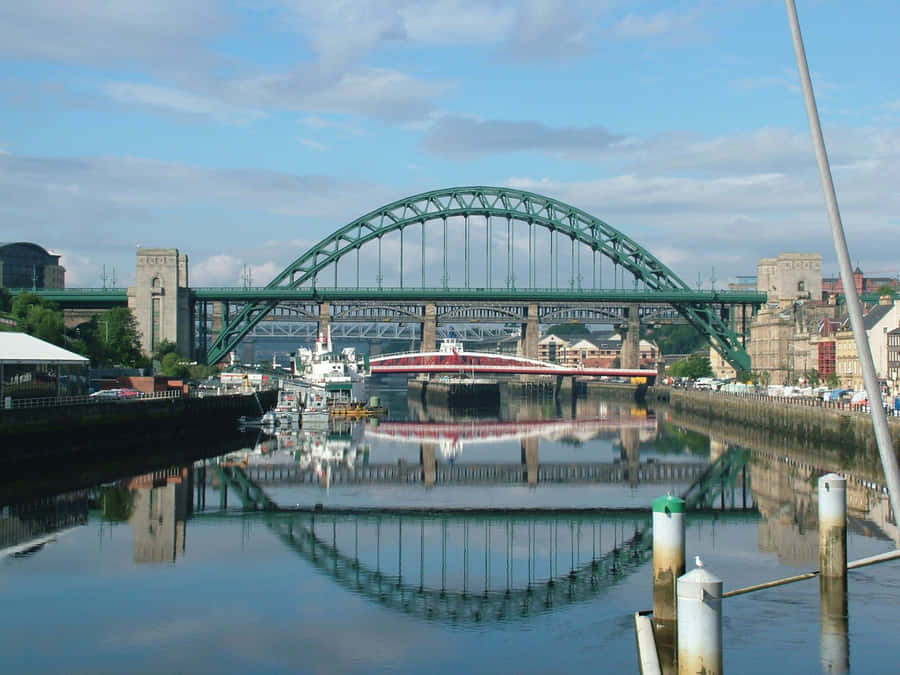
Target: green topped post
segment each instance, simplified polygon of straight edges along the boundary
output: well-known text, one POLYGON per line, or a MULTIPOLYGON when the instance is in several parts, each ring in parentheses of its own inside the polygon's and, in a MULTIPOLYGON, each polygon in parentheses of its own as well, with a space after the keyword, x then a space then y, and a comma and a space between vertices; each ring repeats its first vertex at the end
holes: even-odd
POLYGON ((671 494, 655 499, 652 506, 653 516, 653 572, 654 626, 658 651, 663 672, 674 672, 677 650, 676 638, 677 632, 676 582, 685 572, 685 528, 684 523, 685 501, 671 494))

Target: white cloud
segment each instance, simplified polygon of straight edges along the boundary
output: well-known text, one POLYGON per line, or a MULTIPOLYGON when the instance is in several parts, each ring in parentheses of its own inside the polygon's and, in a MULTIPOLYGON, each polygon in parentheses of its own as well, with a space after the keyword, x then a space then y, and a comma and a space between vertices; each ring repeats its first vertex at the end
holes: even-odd
POLYGON ((517 60, 547 62, 562 62, 574 60, 593 50, 595 15, 602 5, 592 7, 583 3, 561 3, 555 0, 525 0, 519 4, 506 49, 507 53, 517 60))
MULTIPOLYGON (((632 161, 638 171, 579 181, 516 177, 506 181, 511 186, 546 194, 587 210, 633 238, 674 268, 691 285, 698 272, 708 277, 711 265, 719 267, 719 275, 752 273, 756 259, 786 251, 818 251, 828 260, 833 260, 833 248, 818 175, 812 154, 803 135, 762 129, 753 133, 702 141, 675 138, 668 146, 659 138, 649 145, 652 149, 632 161), (690 176, 671 173, 679 169, 691 168, 690 176)), ((825 135, 833 138, 834 175, 852 257, 872 269, 885 269, 885 243, 895 238, 896 214, 900 209, 900 193, 891 179, 900 171, 900 130, 857 129, 825 135)))
MULTIPOLYGON (((278 232, 282 239, 307 240, 319 239, 373 207, 398 197, 395 191, 367 182, 253 169, 211 169, 187 164, 136 158, 47 158, 0 154, 0 231, 6 239, 33 241, 65 252, 69 281, 96 285, 100 263, 117 268, 123 283, 133 283, 135 245, 175 247, 201 259, 212 258, 211 244, 218 246, 225 232, 234 249, 260 249, 259 235, 278 232)), ((285 245, 277 250, 255 250, 247 262, 261 266, 272 260, 283 266, 302 251, 285 245)))
POLYGON ((422 149, 436 155, 463 158, 485 154, 525 151, 537 151, 555 155, 590 152, 603 154, 618 138, 600 126, 555 128, 533 121, 481 120, 448 114, 439 119, 421 141, 422 149))
POLYGON ((105 85, 101 88, 108 96, 121 103, 147 106, 153 108, 196 117, 208 118, 220 123, 241 125, 250 123, 266 116, 264 112, 250 108, 243 108, 174 88, 150 84, 122 82, 113 82, 105 85))
POLYGON ((106 69, 128 69, 136 64, 154 69, 183 70, 187 64, 192 68, 212 65, 217 60, 207 48, 208 43, 230 27, 230 20, 217 0, 119 0, 112 2, 105 0, 29 0, 25 2, 8 2, 0 4, 0 53, 11 57, 97 66, 106 69))
POLYGON ((192 286, 241 286, 248 280, 252 286, 263 286, 273 279, 286 265, 290 261, 278 260, 269 260, 261 262, 250 262, 246 259, 241 259, 226 253, 219 253, 201 260, 191 260, 190 265, 190 275, 192 286))
POLYGON ((368 134, 361 126, 351 123, 334 120, 315 115, 312 115, 301 118, 298 122, 303 125, 312 129, 320 130, 324 129, 336 131, 354 136, 364 136, 368 134))
POLYGON ((318 151, 320 152, 327 151, 329 148, 325 145, 312 139, 302 137, 297 139, 300 144, 312 150, 318 151))
POLYGON ((675 18, 671 12, 662 11, 647 17, 643 17, 630 13, 625 16, 615 25, 614 32, 620 39, 645 39, 662 35, 671 31, 676 24, 675 18))

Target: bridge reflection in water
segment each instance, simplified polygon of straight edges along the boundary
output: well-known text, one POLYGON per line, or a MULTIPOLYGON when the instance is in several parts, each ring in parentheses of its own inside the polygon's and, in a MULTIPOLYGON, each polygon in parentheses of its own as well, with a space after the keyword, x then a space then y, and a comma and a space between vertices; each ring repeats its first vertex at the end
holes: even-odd
MULTIPOLYGON (((211 512, 200 517, 240 517, 262 522, 289 547, 345 587, 399 611, 449 622, 475 622, 524 618, 568 603, 588 600, 626 577, 651 558, 651 513, 641 510, 591 509, 581 510, 477 509, 409 510, 331 509, 326 513, 317 507, 300 511, 280 508, 253 478, 245 463, 225 462, 211 465, 221 492, 237 494, 245 513, 211 512)), ((718 458, 716 471, 708 471, 692 484, 690 504, 710 502, 709 492, 724 489, 725 476, 741 476, 746 452, 737 449, 718 458)), ((732 498, 728 510, 695 514, 697 519, 757 518, 732 498)))
POLYGON ((260 485, 318 483, 325 487, 338 484, 402 484, 423 483, 427 487, 445 484, 497 484, 526 483, 532 487, 540 483, 626 483, 633 487, 640 483, 689 485, 708 469, 706 458, 665 460, 657 456, 641 461, 640 446, 657 438, 658 427, 655 415, 644 409, 626 409, 595 410, 593 415, 572 419, 526 419, 513 422, 477 419, 458 421, 387 421, 375 425, 349 424, 328 430, 278 430, 273 437, 256 444, 252 451, 242 454, 246 476, 260 485), (607 460, 587 461, 582 457, 572 460, 540 461, 540 442, 547 441, 577 446, 603 437, 619 448, 619 456, 607 460), (470 461, 465 455, 466 447, 519 443, 518 462, 503 461, 502 453, 497 459, 470 461), (418 463, 410 462, 403 454, 395 461, 372 462, 372 450, 374 446, 396 448, 411 446, 417 451, 418 463))
MULTIPOLYGON (((128 525, 133 532, 134 562, 170 564, 179 560, 187 547, 189 526, 218 527, 219 523, 240 523, 241 532, 262 525, 295 553, 341 586, 386 608, 432 620, 459 623, 521 620, 597 597, 644 566, 651 556, 650 512, 640 510, 489 510, 445 509, 441 511, 349 509, 282 509, 237 465, 218 460, 166 469, 101 487, 2 509, 4 553, 39 552, 55 531, 88 523, 88 512, 128 525), (206 510, 206 488, 214 482, 237 497, 231 509, 206 510), (115 502, 108 501, 112 489, 122 493, 115 502)), ((760 546, 790 557, 792 551, 788 536, 773 538, 768 534, 780 526, 794 531, 798 525, 760 516, 755 508, 756 492, 746 498, 733 494, 751 490, 752 477, 768 476, 773 464, 766 457, 754 461, 753 452, 725 446, 716 460, 684 494, 691 507, 703 509, 689 514, 688 528, 722 527, 734 521, 759 520, 760 546)), ((809 506, 808 496, 799 491, 781 492, 775 505, 767 481, 761 478, 766 514, 809 506)), ((879 519, 877 485, 871 487, 872 518, 879 519)), ((885 533, 871 524, 856 531, 882 538, 885 533)))

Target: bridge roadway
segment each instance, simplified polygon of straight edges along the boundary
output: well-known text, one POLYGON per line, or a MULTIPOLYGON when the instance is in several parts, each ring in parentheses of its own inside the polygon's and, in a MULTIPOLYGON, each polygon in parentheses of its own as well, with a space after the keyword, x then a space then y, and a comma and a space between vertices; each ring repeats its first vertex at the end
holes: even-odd
POLYGON ((444 344, 440 351, 411 352, 373 357, 369 361, 370 374, 454 374, 545 375, 578 377, 584 376, 643 377, 652 384, 658 374, 653 369, 593 367, 572 367, 525 357, 493 353, 466 351, 457 347, 445 348, 444 344))
MULTIPOLYGON (((690 483, 700 478, 709 466, 707 462, 644 462, 635 467, 623 462, 602 463, 542 462, 537 466, 537 482, 542 483, 590 483, 607 484, 629 482, 636 479, 642 483, 690 483)), ((436 463, 434 470, 434 484, 516 484, 528 482, 529 467, 522 463, 457 463, 436 463)), ((359 466, 332 465, 329 480, 331 486, 343 484, 419 484, 426 480, 424 464, 395 463, 367 464, 359 466)), ((287 463, 252 463, 244 469, 248 478, 258 485, 303 484, 318 484, 322 479, 321 472, 312 467, 302 468, 297 462, 287 463)))

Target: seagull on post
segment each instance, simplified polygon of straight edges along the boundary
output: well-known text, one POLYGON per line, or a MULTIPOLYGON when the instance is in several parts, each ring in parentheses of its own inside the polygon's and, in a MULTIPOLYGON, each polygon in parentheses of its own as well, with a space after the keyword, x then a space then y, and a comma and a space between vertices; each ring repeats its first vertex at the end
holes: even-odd
POLYGON ((695 566, 698 568, 703 568, 704 564, 699 555, 695 555, 695 566))

